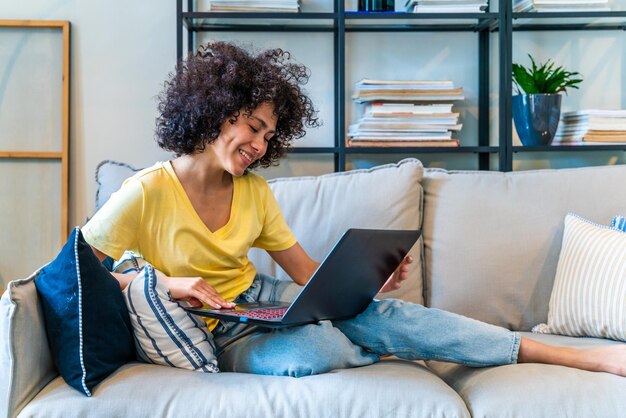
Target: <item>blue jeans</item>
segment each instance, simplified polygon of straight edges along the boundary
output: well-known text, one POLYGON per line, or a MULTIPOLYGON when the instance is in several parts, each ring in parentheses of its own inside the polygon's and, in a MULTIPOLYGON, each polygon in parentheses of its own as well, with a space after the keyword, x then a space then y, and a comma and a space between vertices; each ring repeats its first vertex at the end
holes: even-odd
MULTIPOLYGON (((353 318, 335 321, 323 321, 313 324, 280 329, 269 329, 235 323, 221 323, 214 331, 218 360, 221 370, 270 375, 283 375, 296 377, 324 373, 334 369, 364 366, 377 362, 382 355, 390 354, 407 360, 436 360, 452 362, 477 367, 516 363, 520 341, 520 335, 506 329, 448 312, 394 299, 373 300, 364 312, 353 318)), ((291 300, 299 288, 295 283, 281 281, 259 274, 250 289, 240 296, 238 302, 291 300)))

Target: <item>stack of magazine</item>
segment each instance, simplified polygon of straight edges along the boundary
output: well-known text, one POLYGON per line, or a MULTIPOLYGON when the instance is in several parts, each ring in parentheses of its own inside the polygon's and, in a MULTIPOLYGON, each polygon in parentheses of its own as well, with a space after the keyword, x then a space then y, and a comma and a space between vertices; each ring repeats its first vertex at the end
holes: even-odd
POLYGON ((487 7, 487 0, 407 0, 404 5, 407 12, 412 13, 481 13, 486 11, 487 7))
POLYGON ((300 8, 299 0, 216 0, 209 0, 209 10, 213 12, 219 12, 223 11, 228 12, 291 12, 295 13, 299 12, 300 8))
POLYGON ((626 144, 626 110, 602 110, 591 109, 562 113, 553 144, 556 145, 597 145, 626 144))
POLYGON ((464 99, 462 88, 455 87, 451 81, 394 81, 365 79, 356 84, 353 98, 356 102, 365 104, 363 116, 354 124, 350 125, 346 142, 348 147, 459 147, 459 140, 452 138, 452 133, 460 130, 463 126, 459 122, 459 114, 452 111, 453 101, 464 99))
POLYGON ((513 12, 580 12, 603 11, 610 11, 609 0, 514 0, 513 7, 513 12))

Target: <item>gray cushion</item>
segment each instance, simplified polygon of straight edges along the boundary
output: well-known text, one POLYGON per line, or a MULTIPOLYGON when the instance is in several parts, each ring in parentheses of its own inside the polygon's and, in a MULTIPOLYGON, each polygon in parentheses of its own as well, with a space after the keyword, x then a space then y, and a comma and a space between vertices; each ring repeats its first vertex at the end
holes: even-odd
POLYGON ((90 416, 146 418, 172 416, 231 418, 244 417, 327 417, 331 418, 352 417, 391 417, 402 418, 470 417, 460 397, 422 364, 396 360, 386 360, 378 364, 361 368, 337 371, 321 375, 299 378, 251 375, 232 373, 207 374, 161 366, 133 363, 121 368, 97 387, 92 398, 87 398, 74 391, 59 378, 46 387, 21 413, 25 417, 65 418, 90 416))
MULTIPOLYGON (((626 378, 606 373, 591 372, 560 366, 537 364, 518 364, 491 368, 475 369, 457 365, 435 362, 427 362, 435 371, 460 394, 467 404, 473 417, 496 417, 500 418, 513 417, 537 418, 554 417, 615 417, 622 416, 626 410, 626 378)), ((570 347, 586 348, 615 344, 619 344, 614 341, 591 338, 580 338, 522 333, 522 335, 549 344, 570 347)))
MULTIPOLYGON (((396 164, 388 164, 369 169, 354 170, 346 172, 329 174, 316 177, 296 177, 276 179, 269 182, 287 222, 303 247, 314 259, 321 261, 335 242, 347 228, 417 229, 421 227, 422 209, 422 189, 421 184, 423 169, 422 163, 415 159, 406 159, 396 164)), ((414 259, 409 274, 409 278, 401 289, 384 294, 385 297, 396 297, 417 303, 423 303, 422 291, 421 246, 421 239, 410 252, 414 259)), ((253 249, 250 258, 260 272, 282 279, 287 280, 288 276, 271 259, 264 251, 253 249)))
POLYGON ((427 170, 424 177, 424 234, 426 277, 425 292, 427 305, 455 312, 481 320, 513 329, 526 330, 539 323, 546 322, 548 305, 556 270, 562 237, 564 216, 570 211, 598 223, 608 224, 613 216, 622 213, 626 207, 626 193, 621 192, 626 176, 626 165, 576 169, 542 170, 511 173, 487 172, 447 172, 443 170, 427 170))
POLYGON ((0 301, 0 342, 0 371, 0 416, 14 417, 48 382, 58 375, 51 358, 43 322, 43 313, 34 283, 35 272, 30 278, 10 282, 7 290, 0 301))
POLYGON ((112 193, 118 190, 126 179, 132 176, 140 170, 125 163, 109 160, 105 160, 100 163, 96 169, 96 181, 98 184, 96 195, 96 211, 100 209, 104 203, 108 200, 112 193))

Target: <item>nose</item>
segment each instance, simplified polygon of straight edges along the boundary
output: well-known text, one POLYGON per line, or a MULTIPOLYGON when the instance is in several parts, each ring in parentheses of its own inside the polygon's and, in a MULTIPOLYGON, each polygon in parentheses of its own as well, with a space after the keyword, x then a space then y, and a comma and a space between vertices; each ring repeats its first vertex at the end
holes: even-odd
POLYGON ((257 136, 252 142, 252 147, 255 153, 255 158, 257 159, 262 157, 265 155, 267 148, 267 141, 261 136, 257 136))

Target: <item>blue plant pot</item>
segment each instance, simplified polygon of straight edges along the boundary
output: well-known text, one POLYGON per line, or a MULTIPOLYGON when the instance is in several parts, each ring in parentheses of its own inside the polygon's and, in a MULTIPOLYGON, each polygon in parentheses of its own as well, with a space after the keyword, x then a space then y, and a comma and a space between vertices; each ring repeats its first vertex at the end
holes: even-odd
POLYGON ((521 142, 525 146, 532 146, 551 145, 559 123, 561 104, 561 94, 524 94, 512 96, 512 108, 515 127, 521 142))

